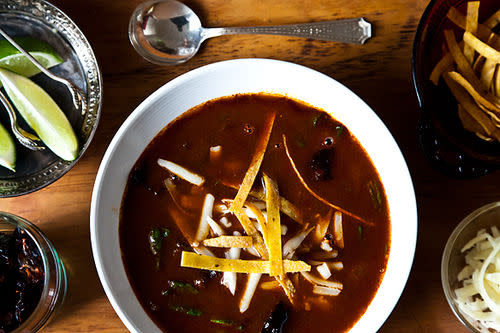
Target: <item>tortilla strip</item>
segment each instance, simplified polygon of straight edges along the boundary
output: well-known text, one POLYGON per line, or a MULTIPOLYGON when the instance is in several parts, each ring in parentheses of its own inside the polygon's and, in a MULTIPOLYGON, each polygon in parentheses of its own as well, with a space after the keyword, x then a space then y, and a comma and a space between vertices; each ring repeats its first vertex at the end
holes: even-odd
POLYGON ((456 41, 453 31, 449 30, 444 30, 445 38, 449 49, 455 61, 460 72, 473 88, 487 99, 496 105, 498 100, 499 99, 489 93, 488 92, 488 87, 485 87, 476 75, 471 67, 465 58, 456 41))
POLYGON ((281 236, 281 230, 278 186, 267 174, 263 173, 266 195, 267 223, 267 228, 263 229, 264 240, 269 253, 269 259, 271 263, 270 274, 272 276, 279 276, 283 275, 282 251, 281 236))
POLYGON ((268 120, 265 125, 262 136, 257 144, 256 150, 254 154, 249 168, 246 173, 235 198, 229 209, 232 213, 242 208, 252 187, 259 170, 265 154, 272 130, 276 114, 277 113, 273 113, 268 120))
POLYGON ((278 288, 280 287, 279 282, 277 280, 273 280, 271 281, 267 281, 263 282, 260 284, 260 288, 263 289, 268 290, 278 288))
POLYGON ((319 243, 322 241, 326 234, 331 222, 333 215, 334 210, 331 207, 325 217, 320 217, 318 222, 317 223, 313 237, 314 237, 314 241, 315 243, 319 243))
POLYGON ((454 62, 453 57, 448 51, 443 57, 436 65, 431 73, 430 77, 429 78, 432 83, 434 83, 434 85, 438 85, 439 81, 439 80, 443 74, 444 73, 453 70, 454 66, 454 62))
POLYGON ((458 114, 462 124, 465 129, 471 132, 475 133, 479 133, 484 136, 488 135, 486 133, 480 124, 460 105, 458 105, 458 114))
MULTIPOLYGON (((289 278, 285 275, 281 276, 276 276, 274 277, 279 283, 281 285, 291 304, 294 305, 295 303, 294 299, 296 290, 293 284, 289 278)), ((254 244, 257 238, 260 245, 255 247, 258 252, 263 259, 268 259, 268 253, 262 240, 255 227, 246 214, 241 209, 238 214, 242 214, 240 221, 240 223, 242 219, 245 220, 245 223, 251 224, 251 228, 253 228, 257 233, 254 239, 254 244)), ((263 225, 267 227, 265 219, 259 209, 260 215, 256 213, 256 215, 261 226, 264 231, 263 225)), ((252 209, 252 203, 244 203, 248 208, 252 209)))
MULTIPOLYGON (((269 274, 271 265, 270 261, 254 260, 228 259, 219 258, 197 254, 193 252, 182 251, 181 266, 186 267, 209 270, 224 272, 249 273, 262 273, 269 274)), ((302 261, 283 260, 284 272, 289 273, 295 273, 299 272, 310 271, 311 266, 302 261)))
MULTIPOLYGON (((452 7, 451 6, 447 14, 447 18, 449 19, 455 24, 459 27, 464 30, 466 30, 466 17, 459 12, 456 8, 452 7)), ((485 24, 480 24, 479 22, 477 29, 477 34, 480 39, 482 39, 486 40, 490 35, 490 34, 494 32, 485 24)))
MULTIPOLYGON (((281 276, 276 276, 274 277, 282 287, 291 304, 294 305, 295 303, 295 288, 291 280, 285 274, 281 276)), ((260 210, 251 203, 247 202, 245 204, 250 210, 256 209, 255 213, 263 231, 264 229, 264 225, 267 229, 266 221, 265 217, 260 210), (260 211, 257 214, 256 211, 260 211)), ((265 246, 260 246, 257 250, 263 259, 268 259, 268 254, 266 250, 265 246)), ((241 213, 247 218, 248 222, 252 223, 248 218, 245 213, 241 209, 241 213)), ((257 234, 258 238, 262 241, 259 234, 257 234)), ((244 217, 241 218, 244 219, 244 217)))
POLYGON ((472 98, 461 86, 451 79, 448 75, 444 75, 444 79, 453 94, 458 102, 481 126, 485 131, 488 136, 492 136, 500 141, 500 129, 496 128, 490 119, 482 111, 476 104, 472 98))
POLYGON ((498 97, 500 97, 500 64, 498 67, 497 65, 496 77, 494 82, 495 92, 498 97))
POLYGON ((466 44, 470 46, 480 54, 487 58, 492 60, 496 62, 496 63, 500 63, 500 52, 495 49, 489 45, 485 43, 470 33, 466 31, 464 34, 463 39, 466 44))
POLYGON ((482 105, 488 109, 493 110, 500 112, 500 108, 494 104, 484 97, 478 92, 472 86, 462 75, 454 71, 446 73, 449 77, 462 86, 471 96, 477 103, 482 105))
MULTIPOLYGON (((466 26, 465 31, 474 35, 476 34, 478 25, 479 7, 480 1, 468 1, 467 5, 466 26)), ((475 50, 471 46, 466 44, 464 47, 464 55, 471 65, 474 60, 475 50)))
MULTIPOLYGON (((296 206, 285 198, 280 196, 280 208, 281 212, 290 217, 291 219, 300 224, 304 224, 302 216, 296 206)), ((258 200, 265 201, 265 193, 262 189, 255 190, 257 189, 252 189, 248 195, 251 196, 258 200)), ((232 184, 225 182, 221 182, 226 186, 236 189, 238 189, 237 185, 232 184)))
MULTIPOLYGON (((275 276, 274 278, 278 281, 282 288, 285 292, 288 298, 292 305, 295 305, 295 296, 296 290, 292 282, 288 277, 288 276, 284 274, 285 275, 279 276, 275 276)), ((286 272, 286 267, 285 270, 286 272)))
MULTIPOLYGON (((485 61, 481 71, 480 79, 484 86, 493 91, 492 86, 494 76, 497 65, 492 59, 485 58, 485 61)), ((500 40, 497 35, 492 34, 488 40, 488 44, 496 48, 500 47, 500 40)))
POLYGON ((483 23, 486 26, 491 29, 495 28, 499 23, 500 25, 500 9, 495 13, 483 23))
POLYGON ((355 219, 369 226, 373 226, 374 224, 365 220, 362 218, 338 206, 331 203, 324 199, 313 191, 307 184, 302 176, 298 170, 291 156, 288 146, 286 137, 283 133, 283 140, 286 154, 294 171, 301 182, 308 192, 321 202, 355 219))
POLYGON ((241 248, 247 248, 253 245, 253 241, 252 237, 248 236, 227 236, 223 235, 215 238, 205 239, 203 242, 204 245, 210 247, 241 248))
POLYGON ((472 67, 473 69, 476 73, 480 73, 483 67, 486 60, 485 56, 479 55, 476 59, 472 67))
POLYGON ((257 218, 257 220, 263 231, 264 239, 265 243, 266 241, 265 236, 269 233, 263 229, 267 229, 267 222, 261 210, 254 204, 250 202, 246 202, 245 205, 257 218))
POLYGON ((240 222, 248 236, 252 237, 254 247, 260 255, 261 255, 262 259, 268 259, 268 254, 263 240, 259 233, 253 224, 248 217, 244 212, 242 208, 241 208, 234 212, 234 213, 240 222))

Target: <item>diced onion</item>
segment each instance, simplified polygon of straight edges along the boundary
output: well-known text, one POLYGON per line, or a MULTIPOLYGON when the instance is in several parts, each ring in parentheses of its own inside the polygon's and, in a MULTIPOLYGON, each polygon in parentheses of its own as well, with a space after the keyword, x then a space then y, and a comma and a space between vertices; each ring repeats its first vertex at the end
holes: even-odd
POLYGON ((210 160, 217 160, 220 156, 222 147, 220 145, 211 147, 210 146, 209 153, 210 160))
POLYGON ((162 159, 158 159, 157 162, 160 166, 168 170, 179 177, 195 185, 199 186, 204 183, 204 179, 202 176, 198 175, 191 171, 179 165, 167 160, 162 159))
POLYGON ((325 263, 322 264, 317 266, 316 268, 320 275, 326 280, 332 275, 330 270, 327 264, 325 263))
POLYGON ((224 217, 221 217, 219 221, 220 221, 220 222, 224 227, 229 228, 232 226, 232 223, 229 221, 227 217, 223 216, 224 217))
POLYGON ((333 249, 330 244, 330 242, 326 239, 324 239, 321 243, 320 248, 321 246, 321 249, 327 252, 329 252, 333 251, 333 249))

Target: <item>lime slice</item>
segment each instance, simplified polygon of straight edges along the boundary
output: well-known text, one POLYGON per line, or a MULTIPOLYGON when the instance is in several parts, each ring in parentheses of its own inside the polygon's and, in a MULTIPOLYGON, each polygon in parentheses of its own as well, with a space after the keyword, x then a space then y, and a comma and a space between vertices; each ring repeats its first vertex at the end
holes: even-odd
POLYGON ((74 160, 78 155, 78 142, 74 132, 68 120, 62 111, 55 102, 43 89, 27 78, 4 69, 0 69, 0 79, 9 97, 21 115, 49 149, 61 158, 68 161, 74 160))
MULTIPOLYGON (((0 67, 7 69, 21 75, 28 77, 38 74, 41 71, 34 65, 19 51, 6 40, 0 40, 0 67)), ((15 41, 28 52, 46 68, 50 68, 63 62, 63 60, 50 45, 43 41, 27 37, 22 37, 20 38, 15 38, 15 41)))
POLYGON ((15 145, 13 140, 8 131, 0 123, 0 165, 5 167, 15 172, 15 166, 16 156, 15 145))

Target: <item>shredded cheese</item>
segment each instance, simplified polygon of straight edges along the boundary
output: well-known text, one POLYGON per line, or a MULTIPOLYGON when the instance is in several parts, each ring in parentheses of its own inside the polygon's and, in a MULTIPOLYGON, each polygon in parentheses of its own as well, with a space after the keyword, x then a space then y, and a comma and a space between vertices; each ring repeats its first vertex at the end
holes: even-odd
POLYGON ((479 231, 476 237, 473 238, 463 246, 462 251, 465 255, 465 261, 467 265, 458 273, 457 278, 462 287, 454 290, 456 303, 459 309, 466 317, 479 321, 479 324, 487 329, 493 329, 500 332, 500 239, 498 234, 498 230, 495 226, 490 234, 483 230, 479 231))

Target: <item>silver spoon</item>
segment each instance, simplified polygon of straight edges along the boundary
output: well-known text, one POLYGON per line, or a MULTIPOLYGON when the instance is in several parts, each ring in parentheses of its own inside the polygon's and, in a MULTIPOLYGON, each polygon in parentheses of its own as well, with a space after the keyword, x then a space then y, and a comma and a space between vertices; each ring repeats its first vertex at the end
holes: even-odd
POLYGON ((209 28, 202 27, 200 20, 196 14, 187 6, 175 0, 153 0, 144 3, 137 7, 130 20, 129 27, 129 36, 131 43, 138 53, 147 60, 153 63, 163 65, 173 65, 185 62, 195 55, 203 41, 209 38, 225 35, 242 34, 258 34, 281 35, 300 37, 350 43, 362 44, 371 37, 371 24, 361 18, 277 26, 243 27, 209 28))
POLYGON ((0 91, 0 101, 4 106, 8 113, 10 120, 11 128, 17 140, 25 147, 35 151, 43 150, 46 148, 37 141, 42 141, 37 136, 28 132, 27 132, 18 126, 16 114, 12 106, 6 96, 0 91))

